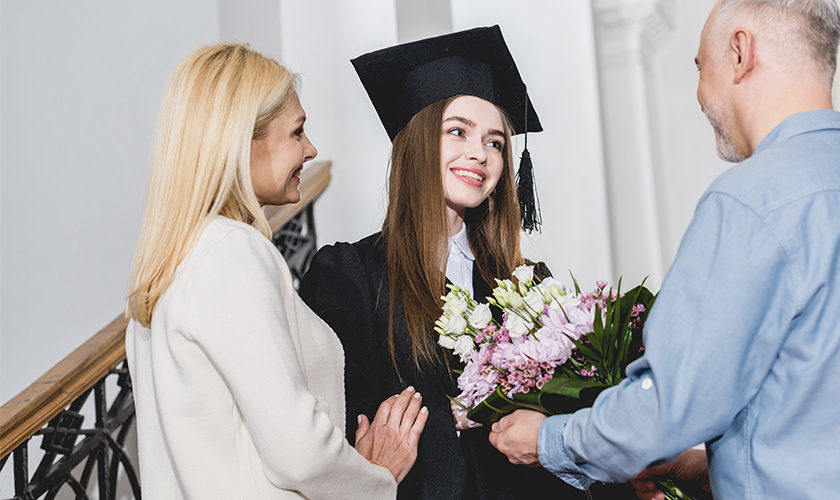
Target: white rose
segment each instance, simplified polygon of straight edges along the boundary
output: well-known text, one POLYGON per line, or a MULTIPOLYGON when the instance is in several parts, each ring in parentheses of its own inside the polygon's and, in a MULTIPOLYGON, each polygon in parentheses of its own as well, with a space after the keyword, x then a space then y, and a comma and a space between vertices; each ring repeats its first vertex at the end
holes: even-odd
POLYGON ((447 301, 444 307, 444 311, 453 316, 457 316, 462 315, 466 312, 467 308, 467 302, 465 298, 461 297, 462 298, 454 298, 447 301))
POLYGON ((533 272, 534 266, 527 265, 523 265, 518 267, 514 270, 513 275, 520 283, 527 283, 533 281, 533 272))
POLYGON ((506 307, 508 306, 506 298, 507 294, 505 290, 501 288, 497 288, 493 290, 493 296, 500 307, 506 307))
POLYGON ((524 302, 532 309, 528 312, 533 316, 538 316, 542 314, 545 304, 543 294, 537 289, 533 289, 527 293, 524 298, 524 302))
POLYGON ((517 309, 521 309, 524 305, 521 295, 516 292, 510 292, 506 297, 506 301, 511 308, 517 309))
POLYGON ((507 329, 511 338, 523 336, 528 333, 533 326, 533 322, 523 320, 521 317, 515 314, 509 314, 504 325, 507 329))
POLYGON ((452 335, 462 335, 466 327, 466 320, 462 316, 458 315, 456 316, 450 316, 446 322, 444 329, 445 333, 452 335))
POLYGON ((573 298, 577 296, 565 287, 566 286, 556 284, 552 284, 550 288, 550 292, 552 296, 558 300, 563 300, 571 297, 573 298))
POLYGON ((469 323, 475 328, 480 330, 486 327, 492 318, 492 314, 489 305, 484 303, 480 303, 474 309, 469 318, 469 323))
POLYGON ((438 344, 443 347, 450 350, 455 348, 456 344, 455 340, 450 337, 445 335, 441 335, 438 340, 438 344))
POLYGON ((460 357, 461 362, 466 363, 471 357, 473 352, 475 352, 474 343, 472 338, 468 335, 463 335, 455 342, 454 347, 454 353, 460 357))
POLYGON ((561 282, 560 282, 554 278, 549 276, 542 280, 537 286, 537 287, 541 289, 544 293, 549 294, 551 289, 552 285, 556 286, 563 287, 561 282))

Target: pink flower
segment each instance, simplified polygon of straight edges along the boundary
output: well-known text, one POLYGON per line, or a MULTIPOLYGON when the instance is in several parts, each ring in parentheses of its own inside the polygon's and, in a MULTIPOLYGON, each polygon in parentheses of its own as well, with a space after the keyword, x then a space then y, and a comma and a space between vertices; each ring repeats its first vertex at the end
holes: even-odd
POLYGON ((562 333, 570 338, 577 340, 587 333, 593 331, 594 315, 594 310, 587 310, 582 303, 579 307, 567 308, 562 311, 551 309, 544 315, 540 318, 544 326, 548 328, 550 331, 562 333))
POLYGON ((461 392, 457 399, 463 404, 471 408, 483 400, 493 392, 499 383, 499 376, 497 371, 493 369, 488 363, 493 346, 484 343, 477 352, 474 352, 471 358, 466 365, 463 372, 458 378, 458 386, 461 392))
POLYGON ((563 364, 570 356, 572 351, 573 345, 569 339, 563 334, 559 332, 546 331, 538 338, 530 337, 518 346, 521 353, 529 358, 539 363, 563 364))
POLYGON ((635 304, 632 308, 630 316, 632 317, 636 317, 647 310, 643 304, 635 304))

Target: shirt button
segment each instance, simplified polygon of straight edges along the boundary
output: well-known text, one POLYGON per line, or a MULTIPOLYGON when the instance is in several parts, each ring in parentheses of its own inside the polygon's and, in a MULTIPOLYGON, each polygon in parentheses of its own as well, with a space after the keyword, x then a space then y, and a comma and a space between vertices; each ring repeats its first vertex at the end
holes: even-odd
POLYGON ((641 384, 641 388, 644 390, 650 390, 653 386, 653 381, 648 377, 644 377, 642 380, 641 384))

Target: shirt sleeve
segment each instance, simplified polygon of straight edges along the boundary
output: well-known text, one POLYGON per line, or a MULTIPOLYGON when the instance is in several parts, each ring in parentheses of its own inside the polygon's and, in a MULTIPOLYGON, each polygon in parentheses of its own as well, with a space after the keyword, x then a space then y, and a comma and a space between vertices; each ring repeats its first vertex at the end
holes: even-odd
POLYGON ((783 248, 762 219, 755 212, 728 195, 712 192, 703 197, 649 317, 644 332, 646 348, 644 356, 629 366, 624 382, 601 393, 592 408, 544 419, 539 432, 539 455, 542 465, 581 490, 596 480, 613 482, 629 480, 650 465, 674 458, 679 452, 722 435, 734 423, 767 376, 787 334, 796 304, 794 277, 783 248))
POLYGON ((192 288, 189 313, 193 326, 189 330, 226 383, 259 454, 266 477, 279 488, 298 491, 308 498, 394 498, 397 484, 388 470, 370 463, 355 451, 325 412, 316 409, 317 399, 307 388, 294 339, 308 334, 295 330, 297 323, 289 314, 294 314, 294 305, 286 303, 295 299, 290 281, 282 278, 289 273, 274 249, 255 235, 231 234, 213 248, 199 265, 192 288))

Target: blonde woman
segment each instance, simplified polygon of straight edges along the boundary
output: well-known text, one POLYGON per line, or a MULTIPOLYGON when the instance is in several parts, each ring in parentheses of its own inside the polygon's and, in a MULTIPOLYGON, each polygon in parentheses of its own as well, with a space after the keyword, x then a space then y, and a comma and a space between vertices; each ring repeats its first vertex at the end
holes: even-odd
POLYGON ((126 334, 126 346, 136 402, 141 480, 145 498, 394 498, 397 484, 413 465, 418 440, 428 415, 419 394, 410 388, 383 401, 372 424, 360 416, 355 449, 344 439, 345 419, 342 347, 333 332, 296 296, 285 261, 273 245, 261 205, 299 202, 299 176, 304 164, 318 153, 303 131, 305 116, 295 91, 295 76, 279 64, 241 45, 221 44, 193 51, 173 72, 162 103, 152 156, 145 217, 131 275, 127 312, 131 319, 126 334))

